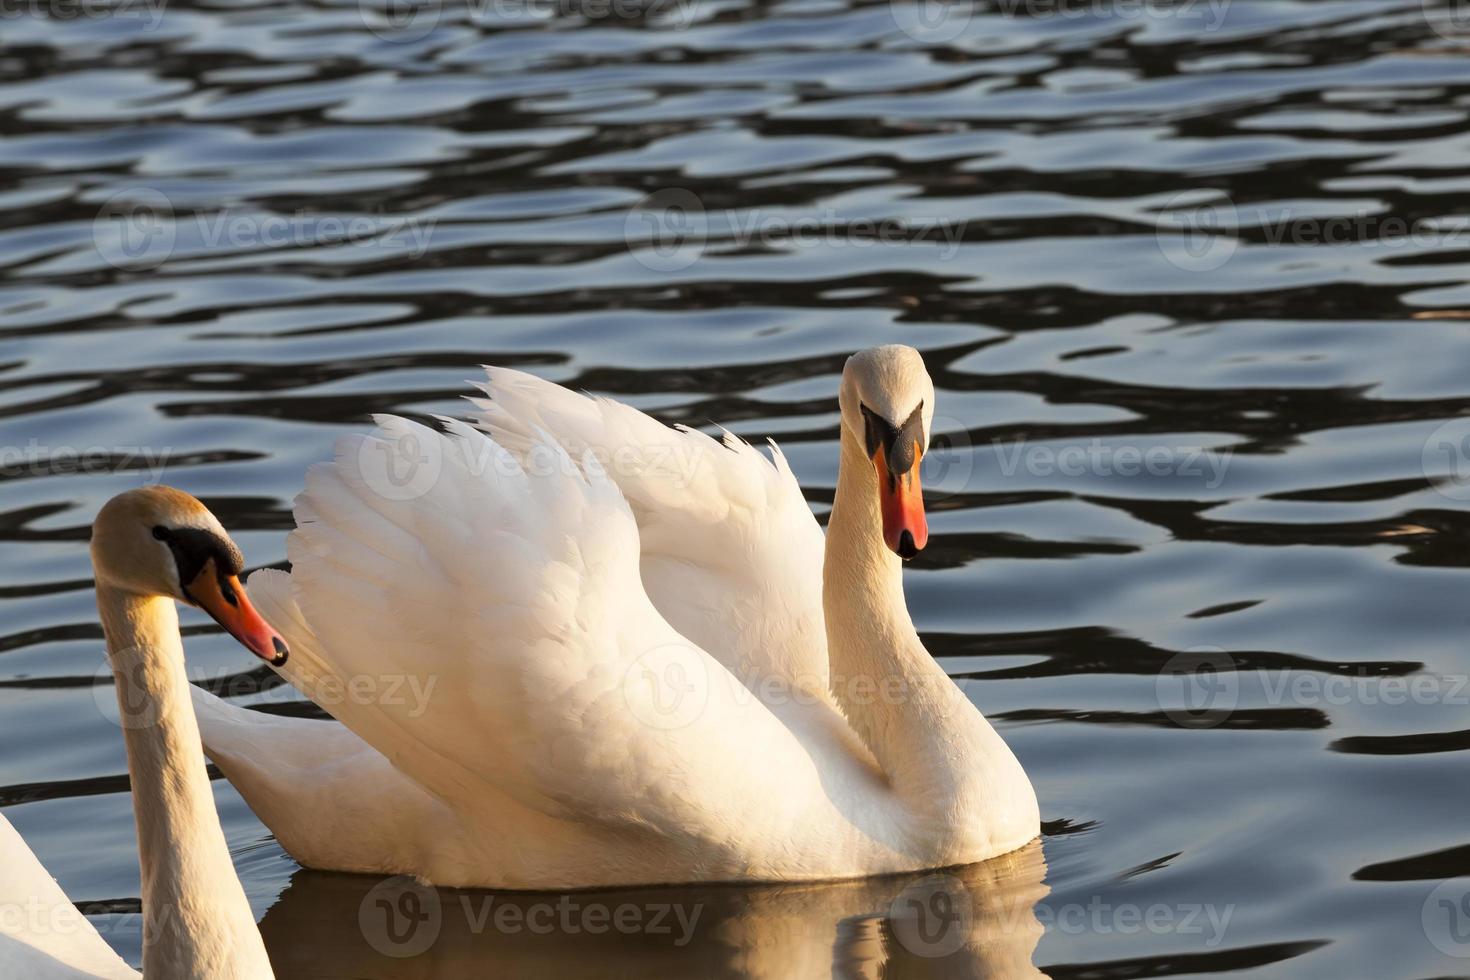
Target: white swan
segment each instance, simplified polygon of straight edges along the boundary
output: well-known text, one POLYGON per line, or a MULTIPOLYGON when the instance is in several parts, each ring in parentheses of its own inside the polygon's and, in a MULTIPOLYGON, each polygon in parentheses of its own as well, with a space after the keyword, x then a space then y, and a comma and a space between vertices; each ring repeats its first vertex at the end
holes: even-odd
POLYGON ((195 690, 207 751, 292 856, 311 868, 418 875, 437 884, 541 889, 648 883, 827 879, 971 863, 1021 847, 1040 832, 1036 796, 1010 749, 921 646, 904 604, 899 553, 913 554, 927 539, 917 472, 934 410, 934 389, 915 350, 892 345, 855 354, 842 372, 840 473, 823 556, 823 537, 779 451, 772 461, 739 441, 668 428, 623 405, 590 399, 516 372, 492 369, 479 421, 485 434, 447 418, 443 434, 398 418, 380 417, 377 433, 339 439, 334 462, 311 468, 288 543, 292 574, 259 572, 251 585, 263 610, 291 641, 293 658, 282 674, 346 725, 249 713, 195 690))
MULTIPOLYGON (((251 605, 237 578, 242 557, 216 520, 195 498, 167 487, 150 487, 118 495, 103 507, 94 524, 91 546, 99 609, 120 704, 138 832, 144 924, 143 967, 148 978, 206 980, 271 980, 270 962, 231 860, 217 816, 190 701, 174 599, 200 606, 254 653, 279 665, 287 659, 283 641, 251 605)), ((0 818, 0 943, 0 977, 34 980, 138 977, 74 907, 8 822, 0 818)))

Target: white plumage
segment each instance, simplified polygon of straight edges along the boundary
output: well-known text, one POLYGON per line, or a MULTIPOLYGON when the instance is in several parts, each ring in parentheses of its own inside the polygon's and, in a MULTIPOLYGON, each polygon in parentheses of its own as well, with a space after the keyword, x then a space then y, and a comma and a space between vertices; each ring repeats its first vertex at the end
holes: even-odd
POLYGON ((0 917, 0 976, 18 978, 96 978, 100 980, 137 980, 140 975, 126 964, 105 942, 88 919, 70 901, 13 827, 0 815, 0 907, 7 913, 0 917))
MULTIPOLYGON (((119 700, 122 736, 126 745, 138 839, 142 894, 144 968, 150 980, 272 980, 271 964, 230 857, 199 747, 200 734, 190 702, 175 601, 185 601, 205 609, 258 656, 280 658, 286 653, 278 635, 254 611, 235 577, 241 556, 216 519, 194 498, 168 487, 152 486, 119 494, 106 504, 93 524, 91 547, 98 605, 119 700)), ((59 888, 8 822, 0 817, 0 977, 30 980, 135 980, 140 975, 117 956, 59 888)))
MULTIPOLYGON (((333 462, 310 469, 288 546, 293 573, 257 572, 250 593, 293 647, 283 675, 345 724, 266 717, 194 692, 207 750, 293 857, 314 868, 417 874, 440 885, 558 888, 653 882, 834 878, 977 861, 1025 844, 1038 832, 1035 797, 1010 751, 919 645, 902 603, 898 561, 876 533, 848 536, 839 569, 798 488, 778 451, 772 460, 737 441, 670 429, 623 405, 589 399, 515 372, 492 370, 478 430, 448 419, 441 433, 402 419, 380 416, 376 433, 340 438, 333 462), (838 667, 901 682, 903 704, 868 704, 834 683, 838 667), (430 693, 421 703, 385 695, 392 684, 430 693)), ((876 495, 872 465, 844 457, 837 501, 860 525, 869 515, 858 494, 876 495)), ((857 387, 883 385, 893 372, 855 357, 847 372, 857 387)), ((878 392, 891 401, 933 399, 920 390, 878 392)))
POLYGON ((772 442, 770 458, 727 432, 721 441, 692 429, 669 427, 620 402, 586 397, 522 372, 488 367, 489 381, 478 386, 489 397, 472 399, 480 427, 531 469, 545 469, 553 457, 534 453, 536 444, 551 438, 575 459, 590 450, 628 502, 636 518, 641 573, 646 591, 668 623, 744 679, 775 676, 825 690, 829 673, 822 609, 823 536, 782 453, 772 442))

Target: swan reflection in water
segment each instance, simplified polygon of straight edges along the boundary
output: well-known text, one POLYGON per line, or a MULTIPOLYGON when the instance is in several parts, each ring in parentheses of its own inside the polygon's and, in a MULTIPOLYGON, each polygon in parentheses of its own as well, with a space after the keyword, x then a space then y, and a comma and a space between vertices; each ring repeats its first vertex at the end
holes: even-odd
POLYGON ((1027 980, 1046 977, 1031 963, 1042 929, 1034 905, 1048 893, 1041 844, 1035 841, 1023 849, 978 865, 914 874, 836 882, 779 885, 671 887, 556 893, 465 891, 424 887, 405 877, 388 879, 302 870, 260 923, 278 978, 359 978, 363 980, 429 980, 519 976, 664 978, 945 977, 1027 980))

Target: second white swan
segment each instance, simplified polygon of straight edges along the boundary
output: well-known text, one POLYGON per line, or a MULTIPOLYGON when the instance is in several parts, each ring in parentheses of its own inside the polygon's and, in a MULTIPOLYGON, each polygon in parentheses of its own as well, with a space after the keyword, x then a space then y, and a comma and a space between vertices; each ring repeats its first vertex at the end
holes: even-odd
MULTIPOLYGON (((239 551, 212 514, 192 496, 168 487, 152 486, 120 494, 103 507, 94 523, 91 547, 98 605, 119 701, 138 835, 143 923, 143 966, 147 980, 272 980, 271 966, 220 826, 190 702, 175 600, 202 608, 256 655, 279 666, 287 661, 287 646, 252 606, 237 577, 244 564, 239 551)), ((22 980, 136 980, 140 975, 119 958, 65 894, 6 820, 0 816, 0 948, 0 978, 22 980)))
POLYGON ((195 689, 206 749, 290 854, 310 868, 416 875, 440 885, 551 889, 654 883, 838 878, 970 863, 1021 847, 1040 832, 1036 795, 1010 748, 923 648, 904 604, 900 556, 913 556, 928 540, 918 475, 934 412, 934 389, 916 350, 891 345, 854 354, 841 376, 840 476, 825 540, 782 456, 663 425, 624 405, 585 397, 517 372, 491 369, 478 430, 446 418, 443 433, 394 417, 379 417, 377 433, 339 439, 334 462, 310 470, 288 544, 293 573, 256 573, 251 592, 293 649, 282 674, 344 724, 246 712, 195 689))

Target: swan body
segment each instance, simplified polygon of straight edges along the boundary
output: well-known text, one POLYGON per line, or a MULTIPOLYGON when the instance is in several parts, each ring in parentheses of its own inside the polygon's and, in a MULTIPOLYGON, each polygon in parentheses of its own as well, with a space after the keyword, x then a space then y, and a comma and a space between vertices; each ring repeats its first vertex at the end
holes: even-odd
MULTIPOLYGON (((121 709, 139 841, 144 927, 143 965, 146 977, 200 980, 271 980, 271 965, 230 858, 199 747, 199 731, 190 701, 174 599, 202 607, 261 658, 284 663, 285 643, 254 610, 239 583, 240 555, 214 517, 190 496, 166 487, 150 487, 117 496, 104 507, 93 526, 92 551, 98 602, 121 709)), ((25 913, 0 917, 0 976, 45 980, 138 977, 73 906, 7 821, 0 819, 0 906, 25 913)))
POLYGON ((257 572, 251 593, 292 645, 282 675, 344 724, 265 716, 193 691, 207 751, 291 855, 310 868, 415 875, 439 885, 555 889, 650 883, 821 880, 971 863, 1020 848, 1040 832, 1035 794, 1010 749, 923 649, 903 604, 900 557, 926 540, 917 472, 933 410, 933 390, 916 351, 887 346, 853 356, 843 374, 840 483, 825 540, 778 450, 771 459, 738 441, 668 428, 625 406, 584 397, 519 373, 491 368, 477 428, 445 418, 442 432, 383 415, 374 434, 340 438, 333 462, 310 469, 287 546, 293 572, 257 572), (418 702, 401 696, 405 677, 430 695, 418 702))

